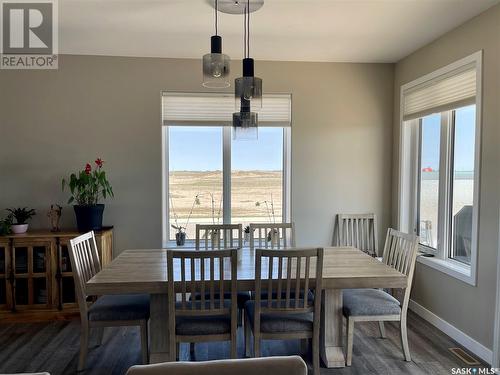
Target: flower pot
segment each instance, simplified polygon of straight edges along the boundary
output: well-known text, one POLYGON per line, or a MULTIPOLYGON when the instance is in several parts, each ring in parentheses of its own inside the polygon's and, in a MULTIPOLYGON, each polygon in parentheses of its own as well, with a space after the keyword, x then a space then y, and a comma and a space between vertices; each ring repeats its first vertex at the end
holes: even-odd
POLYGON ((176 242, 177 246, 184 246, 186 237, 186 233, 184 232, 177 232, 176 235, 176 242))
POLYGON ((82 205, 75 205, 74 208, 75 213, 77 222, 77 227, 79 232, 98 231, 102 230, 102 223, 103 213, 105 205, 103 204, 98 204, 90 206, 82 205))
POLYGON ((28 224, 12 224, 11 227, 12 232, 15 234, 22 234, 27 232, 28 228, 28 224))

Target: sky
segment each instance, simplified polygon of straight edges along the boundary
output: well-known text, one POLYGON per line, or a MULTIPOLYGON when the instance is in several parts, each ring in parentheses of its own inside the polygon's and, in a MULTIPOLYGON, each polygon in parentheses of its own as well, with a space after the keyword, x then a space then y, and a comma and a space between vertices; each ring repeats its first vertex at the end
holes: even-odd
MULTIPOLYGON (((474 171, 474 150, 475 128, 475 106, 469 106, 457 110, 455 118, 455 140, 454 171, 474 171)), ((428 116, 423 119, 422 139, 422 158, 421 167, 425 168, 429 167, 435 170, 439 169, 439 155, 440 133, 440 114, 434 114, 428 116)))
MULTIPOLYGON (((222 127, 192 127, 169 127, 169 161, 170 171, 203 171, 222 170, 222 127)), ((233 170, 282 170, 283 138, 283 129, 258 127, 258 140, 232 140, 231 150, 232 156, 231 165, 233 170)))

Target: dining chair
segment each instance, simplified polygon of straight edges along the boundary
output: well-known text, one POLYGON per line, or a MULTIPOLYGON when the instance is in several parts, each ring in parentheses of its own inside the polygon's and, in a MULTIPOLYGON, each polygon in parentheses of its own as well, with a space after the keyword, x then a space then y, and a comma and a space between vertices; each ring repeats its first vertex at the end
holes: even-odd
POLYGON ((250 238, 249 245, 251 250, 254 250, 255 248, 276 249, 291 247, 295 247, 295 224, 293 223, 251 223, 249 226, 250 238))
POLYGON ((254 343, 253 348, 255 357, 260 357, 261 353, 260 348, 261 340, 311 339, 313 366, 314 374, 319 375, 320 360, 319 352, 320 319, 323 258, 323 249, 318 247, 313 249, 284 249, 280 250, 256 249, 255 264, 255 300, 248 301, 245 305, 245 354, 250 355, 250 336, 253 331, 254 343), (266 289, 267 299, 262 299, 262 293, 266 289), (313 294, 307 293, 311 290, 313 294))
MULTIPOLYGON (((198 250, 220 250, 234 248, 241 249, 243 245, 243 233, 242 224, 212 224, 208 225, 204 224, 196 224, 196 231, 195 248, 198 250)), ((246 302, 251 299, 250 291, 239 291, 237 294, 238 316, 238 322, 243 323, 243 309, 246 302)), ((198 292, 194 297, 196 300, 200 300, 200 295, 198 292)), ((230 296, 227 292, 225 298, 229 300, 230 296)), ((191 347, 191 352, 193 352, 195 348, 191 347)))
POLYGON ((401 290, 402 302, 384 290, 374 289, 355 289, 343 291, 343 313, 347 320, 346 365, 350 366, 352 362, 353 341, 354 333, 354 323, 358 321, 375 321, 379 322, 381 337, 385 337, 384 321, 400 321, 400 335, 405 361, 411 361, 407 335, 407 313, 418 248, 419 236, 403 233, 389 227, 387 234, 383 255, 382 262, 407 276, 407 287, 401 290))
POLYGON ((243 245, 243 233, 242 224, 197 224, 196 227, 195 248, 198 250, 210 250, 208 249, 216 250, 236 248, 241 249, 243 245))
POLYGON ((376 215, 372 213, 367 214, 337 214, 337 224, 335 229, 336 245, 339 246, 352 246, 374 257, 378 256, 378 243, 377 220, 376 215))
POLYGON ((276 357, 258 358, 236 359, 217 360, 200 362, 173 362, 139 366, 133 366, 127 371, 126 375, 190 375, 194 374, 213 375, 253 375, 257 374, 288 375, 307 375, 307 367, 301 356, 278 356, 276 357))
POLYGON ((175 362, 179 350, 178 343, 183 342, 192 343, 214 341, 231 341, 231 358, 236 358, 237 308, 237 249, 228 249, 224 250, 195 251, 183 250, 167 250, 168 299, 169 321, 170 359, 175 362), (188 301, 189 293, 193 294, 200 293, 200 300, 188 301), (228 284, 231 299, 227 300, 225 291, 228 284))
POLYGON ((69 254, 75 283, 75 288, 81 320, 80 352, 78 366, 78 371, 83 371, 87 354, 90 328, 98 328, 100 345, 102 341, 103 327, 130 326, 140 326, 142 357, 143 364, 148 362, 148 335, 147 326, 150 304, 149 295, 105 295, 97 297, 88 295, 86 291, 86 282, 101 270, 101 264, 98 255, 94 232, 92 231, 70 240, 69 254))

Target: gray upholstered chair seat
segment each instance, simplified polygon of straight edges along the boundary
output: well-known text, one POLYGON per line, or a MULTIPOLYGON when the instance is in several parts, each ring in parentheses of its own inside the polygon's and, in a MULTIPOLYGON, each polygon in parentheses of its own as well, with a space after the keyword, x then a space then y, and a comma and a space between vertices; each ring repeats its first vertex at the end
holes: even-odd
POLYGON ((96 302, 92 304, 88 311, 88 319, 91 321, 105 321, 128 320, 141 320, 148 319, 150 314, 150 296, 146 294, 131 294, 129 295, 104 295, 98 298, 96 302))
MULTIPOLYGON (((288 313, 284 314, 274 313, 271 314, 261 313, 260 326, 260 331, 264 333, 281 333, 292 332, 313 331, 313 313, 302 313, 292 314, 288 313)), ((248 315, 249 321, 253 329, 255 310, 255 301, 247 301, 245 305, 245 310, 248 315)), ((261 303, 262 306, 267 306, 267 301, 261 303)))
POLYGON ((398 300, 389 294, 381 290, 375 289, 352 289, 343 291, 343 312, 345 316, 366 316, 389 315, 395 315, 400 314, 401 310, 400 304, 398 300))
MULTIPOLYGON (((205 316, 201 315, 191 316, 176 316, 176 334, 184 336, 212 335, 221 334, 226 334, 231 332, 231 318, 229 313, 226 315, 211 315, 205 316)), ((201 301, 195 301, 194 311, 200 310, 201 305, 201 301)), ((224 307, 229 309, 231 305, 231 300, 224 300, 224 307)), ((186 309, 191 309, 193 302, 186 302, 186 309)), ((182 302, 176 302, 178 309, 182 306, 182 302)), ((207 310, 209 307, 209 303, 207 300, 205 303, 207 310)), ((217 308, 219 301, 213 305, 217 308)))
MULTIPOLYGON (((246 302, 251 299, 251 297, 250 292, 238 292, 237 295, 237 304, 239 309, 243 309, 246 302)), ((230 300, 231 298, 231 293, 229 292, 225 292, 224 295, 224 299, 226 300, 230 300)), ((198 301, 199 300, 201 300, 201 293, 197 293, 195 294, 194 295, 194 299, 198 301)), ((205 295, 205 299, 208 300, 210 299, 210 293, 206 291, 205 295)), ((214 293, 214 297, 215 299, 219 299, 219 293, 214 293)))

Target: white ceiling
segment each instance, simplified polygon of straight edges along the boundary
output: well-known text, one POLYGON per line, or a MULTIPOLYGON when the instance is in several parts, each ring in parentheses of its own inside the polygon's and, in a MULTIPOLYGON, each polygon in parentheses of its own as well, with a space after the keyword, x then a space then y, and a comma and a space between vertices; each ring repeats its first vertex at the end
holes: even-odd
MULTIPOLYGON (((251 16, 251 55, 256 59, 265 60, 368 62, 395 62, 499 2, 498 0, 266 0, 264 6, 251 16)), ((209 51, 209 38, 213 31, 213 10, 205 0, 59 0, 60 53, 74 54, 198 58, 209 51)), ((220 14, 219 30, 223 38, 223 50, 234 59, 242 57, 243 25, 242 15, 220 14)))

